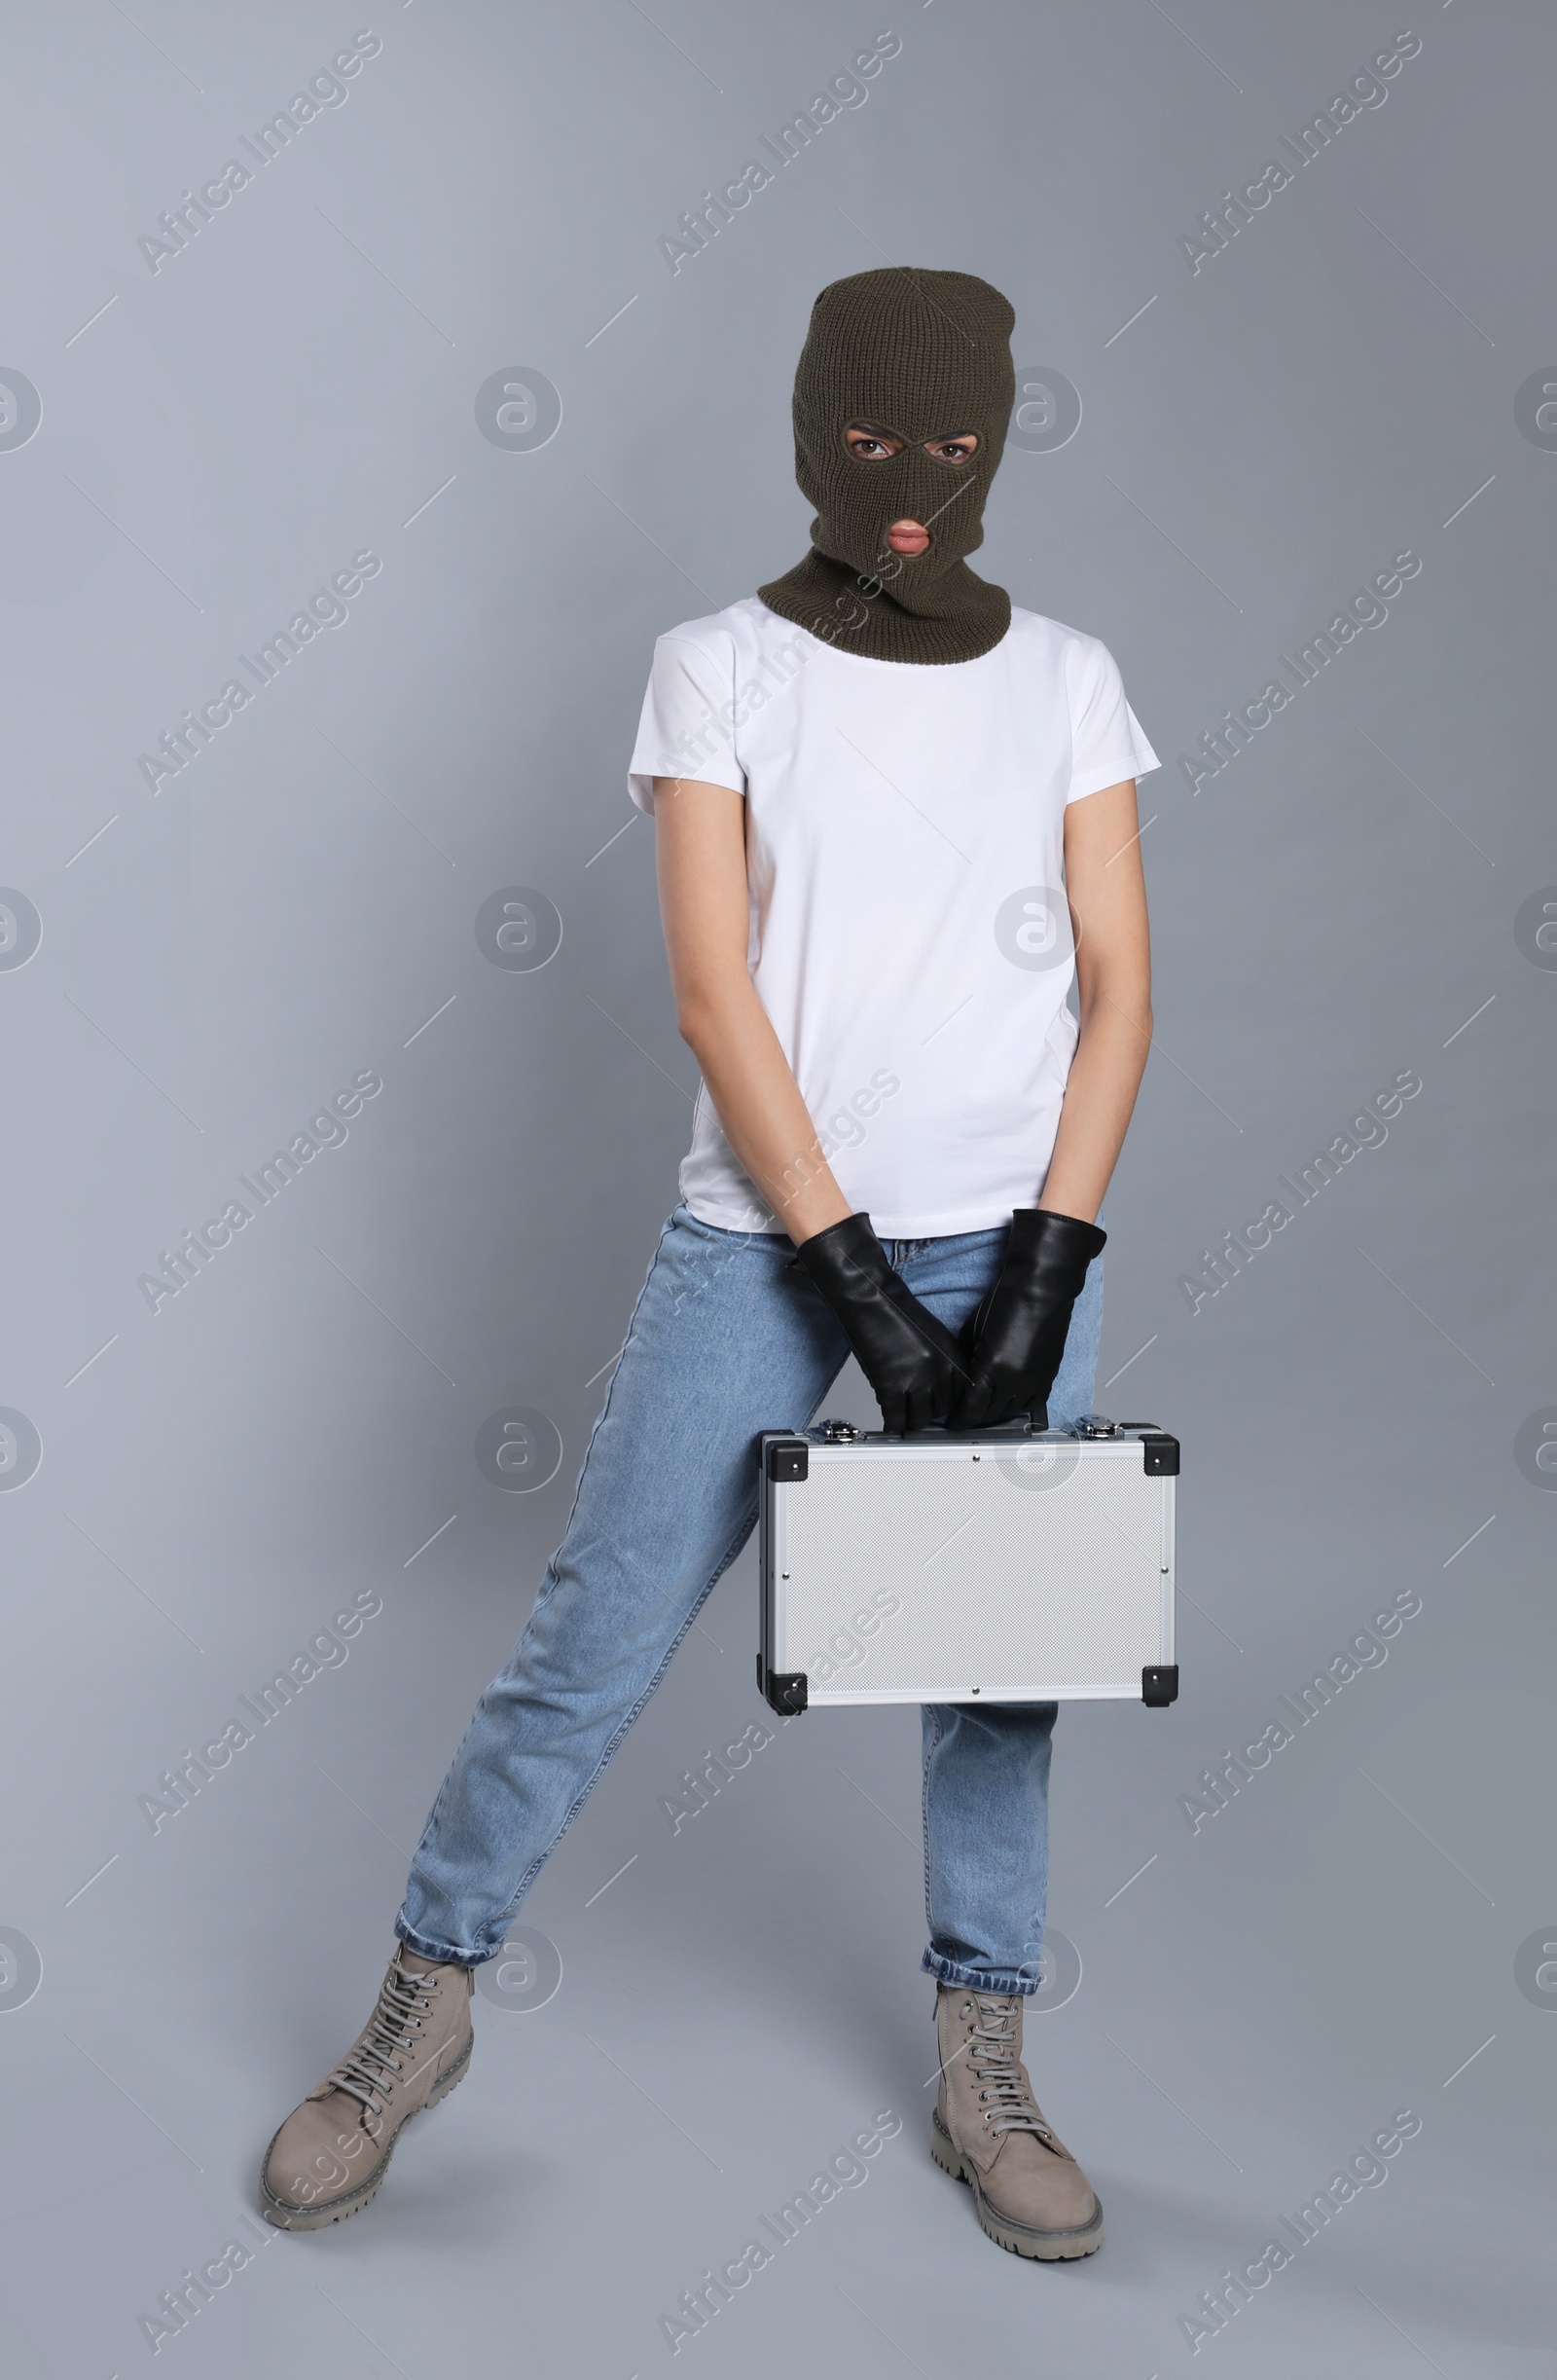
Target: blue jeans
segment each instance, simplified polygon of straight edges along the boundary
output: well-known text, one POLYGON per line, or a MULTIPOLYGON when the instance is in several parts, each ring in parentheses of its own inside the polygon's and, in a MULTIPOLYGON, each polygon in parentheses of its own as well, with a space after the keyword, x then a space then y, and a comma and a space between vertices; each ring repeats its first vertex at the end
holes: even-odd
MULTIPOLYGON (((666 1227, 635 1308, 603 1411, 593 1432, 564 1540, 548 1565, 532 1615, 507 1666, 484 1693, 439 1794, 416 1851, 396 1931, 415 1951, 435 1959, 475 1965, 496 1953, 524 1896, 658 1684, 714 1584, 742 1548, 756 1520, 758 1431, 808 1424, 849 1357, 844 1334, 780 1235, 735 1233, 701 1222, 679 1205, 666 1227)), ((1047 1786, 1055 1704, 925 1705, 923 1716, 927 1971, 948 1983, 1006 1994, 1038 1988, 1047 1868, 1047 1786)), ((956 1333, 997 1274, 1006 1227, 973 1233, 886 1243, 889 1259, 916 1296, 956 1333)), ((1090 1410, 1101 1319, 1102 1264, 1095 1261, 1075 1311, 1049 1412, 1057 1424, 1090 1410)), ((839 1722, 821 1713, 802 1724, 823 1730, 839 1722)))

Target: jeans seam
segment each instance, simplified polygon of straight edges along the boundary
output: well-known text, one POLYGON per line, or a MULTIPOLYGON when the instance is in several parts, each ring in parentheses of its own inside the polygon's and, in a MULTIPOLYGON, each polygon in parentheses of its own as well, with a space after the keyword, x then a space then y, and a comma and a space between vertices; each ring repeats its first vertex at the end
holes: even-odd
MULTIPOLYGON (((933 1937, 934 1930, 931 1886, 929 1778, 931 1763, 942 1738, 942 1729, 937 1706, 931 1705, 931 1740, 925 1751, 923 1766, 922 1796, 925 1920, 927 1932, 933 1937)), ((927 1946, 925 1957, 931 1954, 927 1946)))

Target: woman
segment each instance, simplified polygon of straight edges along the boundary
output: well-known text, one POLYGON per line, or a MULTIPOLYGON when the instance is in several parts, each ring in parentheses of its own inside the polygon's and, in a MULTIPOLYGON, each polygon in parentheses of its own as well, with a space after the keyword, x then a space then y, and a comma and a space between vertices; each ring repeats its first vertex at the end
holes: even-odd
MULTIPOLYGON (((1157 764, 1099 641, 1021 609, 967 568, 1012 407, 1011 307, 989 283, 962 274, 890 269, 837 281, 817 298, 794 388, 797 479, 817 511, 806 559, 754 596, 660 639, 629 782, 655 821, 662 910, 678 1023, 704 1074, 691 1151, 584 1466, 570 1520, 512 1662, 482 1698, 420 1840, 378 2007, 354 2048, 279 2130, 266 2158, 261 2207, 282 2228, 314 2228, 358 2211, 379 2187, 403 2122, 453 2087, 469 2063, 471 1984, 754 1523, 757 1432, 808 1421, 852 1348, 892 1430, 976 1426, 1050 1407, 1061 1421, 1090 1410, 1101 1306, 1099 1210, 1127 1127, 1150 1039, 1149 965, 1134 779, 1157 764)), ((984 2230, 1007 2249, 1040 2259, 1089 2254, 1103 2238, 1097 2196, 1037 2107, 1021 2057, 1021 2003, 1038 1985, 1047 1858, 1046 1793, 1054 1704, 927 1708, 923 1712, 928 1943, 942 2069, 930 2145, 942 2166, 971 2182, 984 2230)))

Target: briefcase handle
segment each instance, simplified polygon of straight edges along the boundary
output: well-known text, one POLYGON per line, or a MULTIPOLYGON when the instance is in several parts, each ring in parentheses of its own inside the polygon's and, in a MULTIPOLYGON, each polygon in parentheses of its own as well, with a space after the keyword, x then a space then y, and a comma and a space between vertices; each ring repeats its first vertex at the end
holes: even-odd
POLYGON ((1026 1439, 1048 1431, 1047 1408, 1040 1406, 1031 1411, 997 1423, 982 1425, 970 1430, 952 1432, 949 1422, 943 1419, 924 1425, 922 1429, 907 1433, 869 1432, 864 1434, 872 1438, 889 1436, 919 1439, 941 1435, 996 1440, 1008 1439, 1026 1439))

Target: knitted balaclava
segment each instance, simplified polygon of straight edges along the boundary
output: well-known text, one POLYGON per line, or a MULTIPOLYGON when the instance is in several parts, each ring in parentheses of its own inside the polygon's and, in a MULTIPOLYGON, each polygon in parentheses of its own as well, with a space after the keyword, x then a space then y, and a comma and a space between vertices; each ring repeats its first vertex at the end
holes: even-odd
POLYGON ((1010 626, 1010 597, 970 570, 963 558, 981 544, 983 503, 1002 452, 1015 388, 1009 343, 1015 315, 1006 298, 982 278, 960 273, 893 267, 832 282, 816 299, 796 375, 793 405, 797 482, 816 509, 811 553, 791 570, 757 591, 767 606, 844 651, 885 661, 942 665, 974 659, 996 646, 1010 626), (889 430, 905 442, 890 460, 862 460, 850 453, 844 431, 856 422, 889 430), (907 517, 929 529, 931 543, 918 558, 898 557, 887 544, 887 529, 907 517), (978 449, 968 461, 948 464, 925 452, 924 441, 976 432, 978 449))

